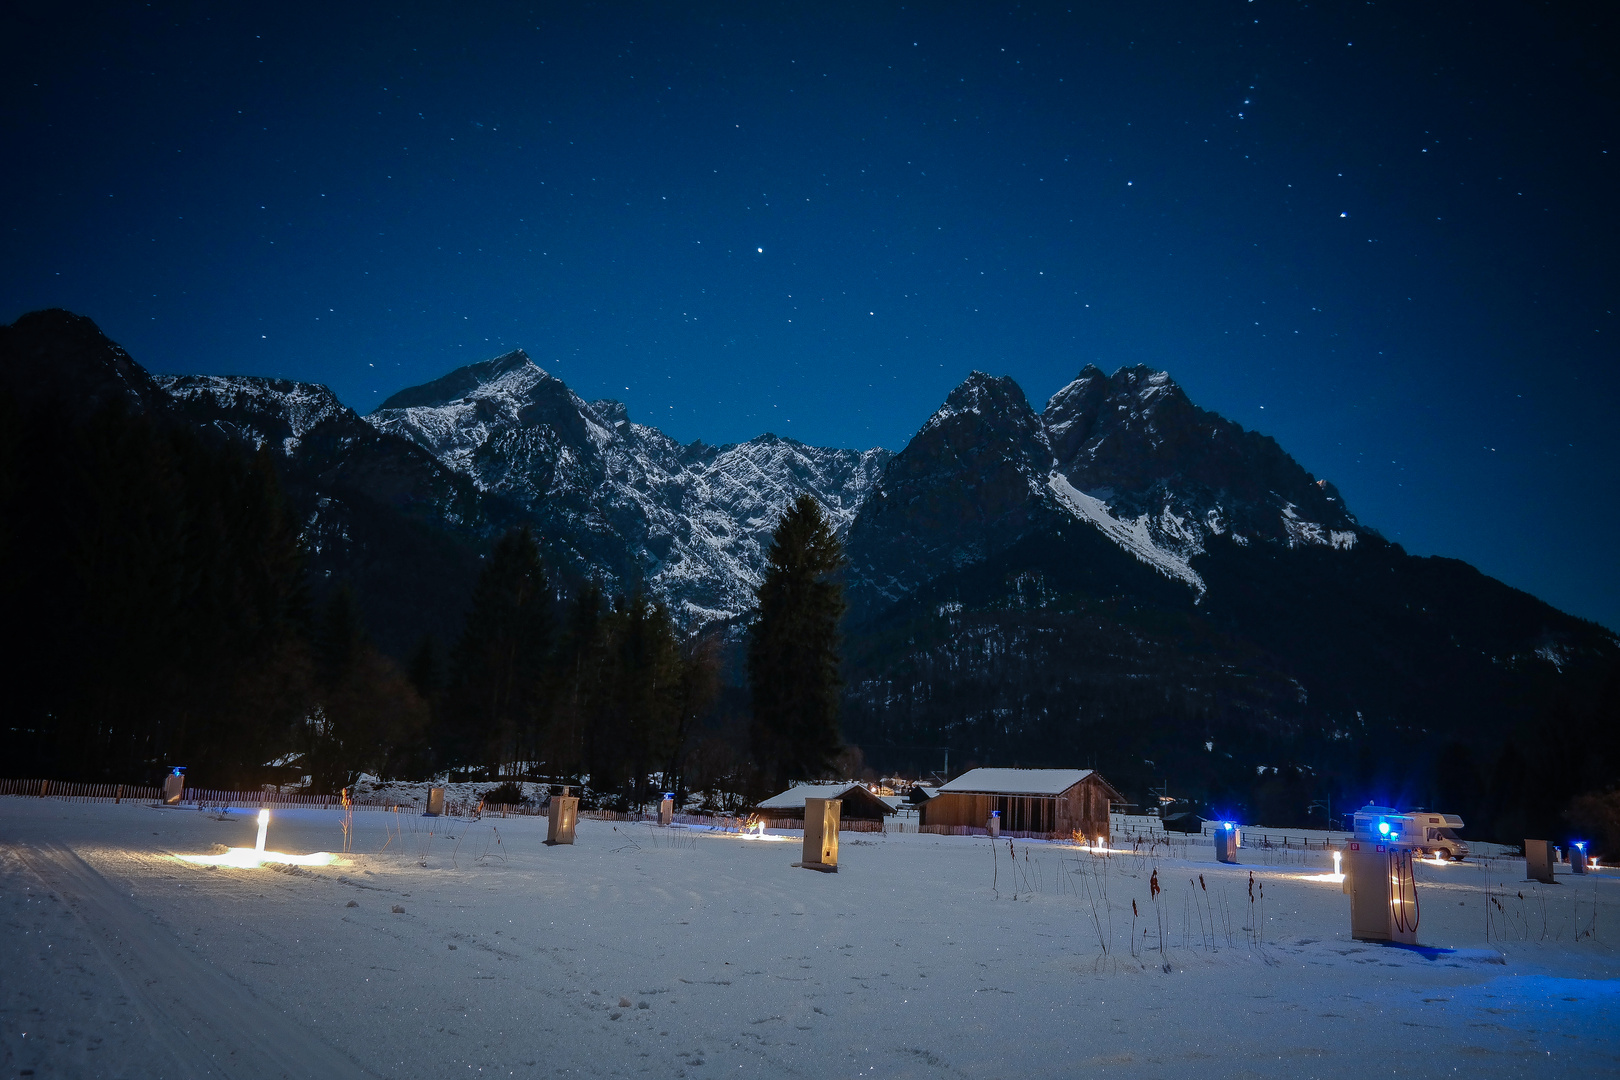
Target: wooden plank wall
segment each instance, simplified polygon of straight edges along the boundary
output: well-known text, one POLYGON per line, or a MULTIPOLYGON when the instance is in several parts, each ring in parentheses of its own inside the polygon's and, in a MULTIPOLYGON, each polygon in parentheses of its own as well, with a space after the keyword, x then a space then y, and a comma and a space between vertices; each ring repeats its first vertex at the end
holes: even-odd
POLYGON ((932 826, 967 826, 983 828, 992 810, 1002 810, 1002 828, 1055 833, 1066 836, 1078 830, 1085 838, 1110 837, 1109 795, 1105 786, 1095 777, 1089 777, 1057 796, 1005 796, 946 792, 937 795, 921 807, 920 824, 932 826))

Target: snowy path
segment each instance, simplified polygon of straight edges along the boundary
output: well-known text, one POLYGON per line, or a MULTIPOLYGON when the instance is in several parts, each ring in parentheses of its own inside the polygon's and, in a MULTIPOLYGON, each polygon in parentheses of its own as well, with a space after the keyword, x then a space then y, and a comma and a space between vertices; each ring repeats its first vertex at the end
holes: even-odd
POLYGON ((251 990, 184 947, 173 930, 137 907, 72 850, 55 844, 44 846, 20 845, 12 850, 39 885, 34 894, 65 901, 77 922, 75 939, 91 943, 98 982, 115 984, 115 1000, 132 1007, 159 1051, 147 1054, 155 1063, 170 1055, 176 1063, 175 1075, 232 1078, 371 1075, 357 1062, 308 1034, 307 1026, 254 995, 251 990))
MULTIPOLYGON (((1620 962, 1605 936, 1620 926, 1620 881, 1606 877, 1548 888, 1517 884, 1505 965, 1483 940, 1485 883, 1477 866, 1423 869, 1423 940, 1465 951, 1438 960, 1349 941, 1346 897, 1302 866, 1219 867, 1198 851, 1193 859, 1099 858, 1055 845, 1016 843, 1018 870, 1008 865, 1007 844, 967 838, 845 836, 838 876, 791 870, 798 845, 584 821, 574 848, 545 848, 540 819, 461 822, 358 812, 355 856, 320 870, 195 868, 172 857, 253 842, 250 816, 0 798, 0 1062, 11 1076, 352 1076, 402 1076, 901 1077, 1198 1076, 1541 1075, 1620 1072, 1620 962), (1166 949, 1143 954, 1140 919, 1133 950, 1131 905, 1153 912, 1148 880, 1158 870, 1166 949), (1264 888, 1264 909, 1247 901, 1249 871, 1264 888), (1571 941, 1595 915, 1599 935, 1571 941)), ((335 811, 278 811, 270 847, 303 852, 341 848, 335 811)))

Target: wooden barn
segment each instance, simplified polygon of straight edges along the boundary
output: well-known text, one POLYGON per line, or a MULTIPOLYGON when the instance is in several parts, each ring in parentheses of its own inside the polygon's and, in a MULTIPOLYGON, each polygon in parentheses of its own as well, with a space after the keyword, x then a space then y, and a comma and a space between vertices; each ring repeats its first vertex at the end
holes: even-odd
POLYGON ((1110 801, 1123 802, 1123 796, 1093 770, 1049 769, 980 768, 972 770, 940 786, 933 798, 919 806, 920 824, 931 831, 965 827, 983 830, 992 811, 1001 811, 1001 831, 1055 838, 1069 838, 1077 833, 1087 838, 1110 837, 1110 801))
POLYGON ((829 784, 801 784, 761 802, 757 808, 764 817, 775 819, 803 819, 806 798, 838 799, 842 801, 841 816, 843 820, 879 820, 896 812, 891 805, 859 783, 833 783, 829 784))

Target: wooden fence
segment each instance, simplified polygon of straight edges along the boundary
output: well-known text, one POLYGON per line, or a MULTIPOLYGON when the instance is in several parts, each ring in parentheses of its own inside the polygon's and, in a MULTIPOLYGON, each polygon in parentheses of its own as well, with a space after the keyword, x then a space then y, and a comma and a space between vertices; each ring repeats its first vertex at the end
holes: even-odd
POLYGON ((0 795, 49 797, 76 802, 111 802, 155 800, 160 796, 160 789, 153 787, 118 784, 85 784, 36 779, 32 780, 0 780, 0 795))
MULTIPOLYGON (((39 779, 10 780, 0 779, 0 795, 46 797, 76 802, 158 801, 161 797, 161 789, 156 787, 118 784, 91 784, 39 779)), ((314 795, 284 794, 273 791, 229 791, 210 789, 184 788, 181 803, 202 807, 310 808, 342 808, 342 795, 314 795)), ((354 810, 389 810, 395 808, 415 808, 414 804, 383 797, 364 797, 350 800, 354 810)))

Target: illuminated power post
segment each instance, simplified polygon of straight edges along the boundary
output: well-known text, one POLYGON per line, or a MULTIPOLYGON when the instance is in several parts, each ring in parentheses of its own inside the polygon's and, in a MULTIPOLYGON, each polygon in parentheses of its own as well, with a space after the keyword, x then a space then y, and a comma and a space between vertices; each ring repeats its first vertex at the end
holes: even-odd
POLYGON ((1218 862, 1228 864, 1237 864, 1238 833, 1234 822, 1221 822, 1214 831, 1213 835, 1215 854, 1218 862))
POLYGON ((445 787, 432 787, 428 793, 427 806, 424 812, 426 816, 439 816, 444 813, 445 797, 445 787))
POLYGON ((663 826, 673 825, 674 803, 674 793, 664 793, 659 804, 658 815, 658 825, 663 826))
POLYGON ((1419 918, 1411 844, 1403 837, 1400 817, 1369 815, 1358 830, 1356 837, 1347 844, 1345 878, 1342 890, 1351 897, 1352 936, 1355 940, 1415 945, 1419 918))
POLYGON ((561 794, 552 796, 549 806, 547 838, 545 843, 549 845, 570 845, 574 843, 577 818, 578 798, 569 794, 570 788, 565 786, 561 794))
POLYGON ((841 817, 841 800, 807 797, 805 801, 805 818, 802 861, 799 866, 824 872, 836 873, 838 869, 838 834, 841 817))
POLYGON ((992 810, 987 821, 987 834, 993 838, 999 838, 1001 829, 1001 814, 999 810, 992 810))
POLYGON ((1570 856, 1571 872, 1578 875, 1584 875, 1588 873, 1587 854, 1587 843, 1583 841, 1572 841, 1570 845, 1570 856))
POLYGON ((172 766, 169 774, 163 780, 161 800, 163 805, 176 805, 182 801, 184 793, 184 775, 187 767, 181 766, 172 766))

